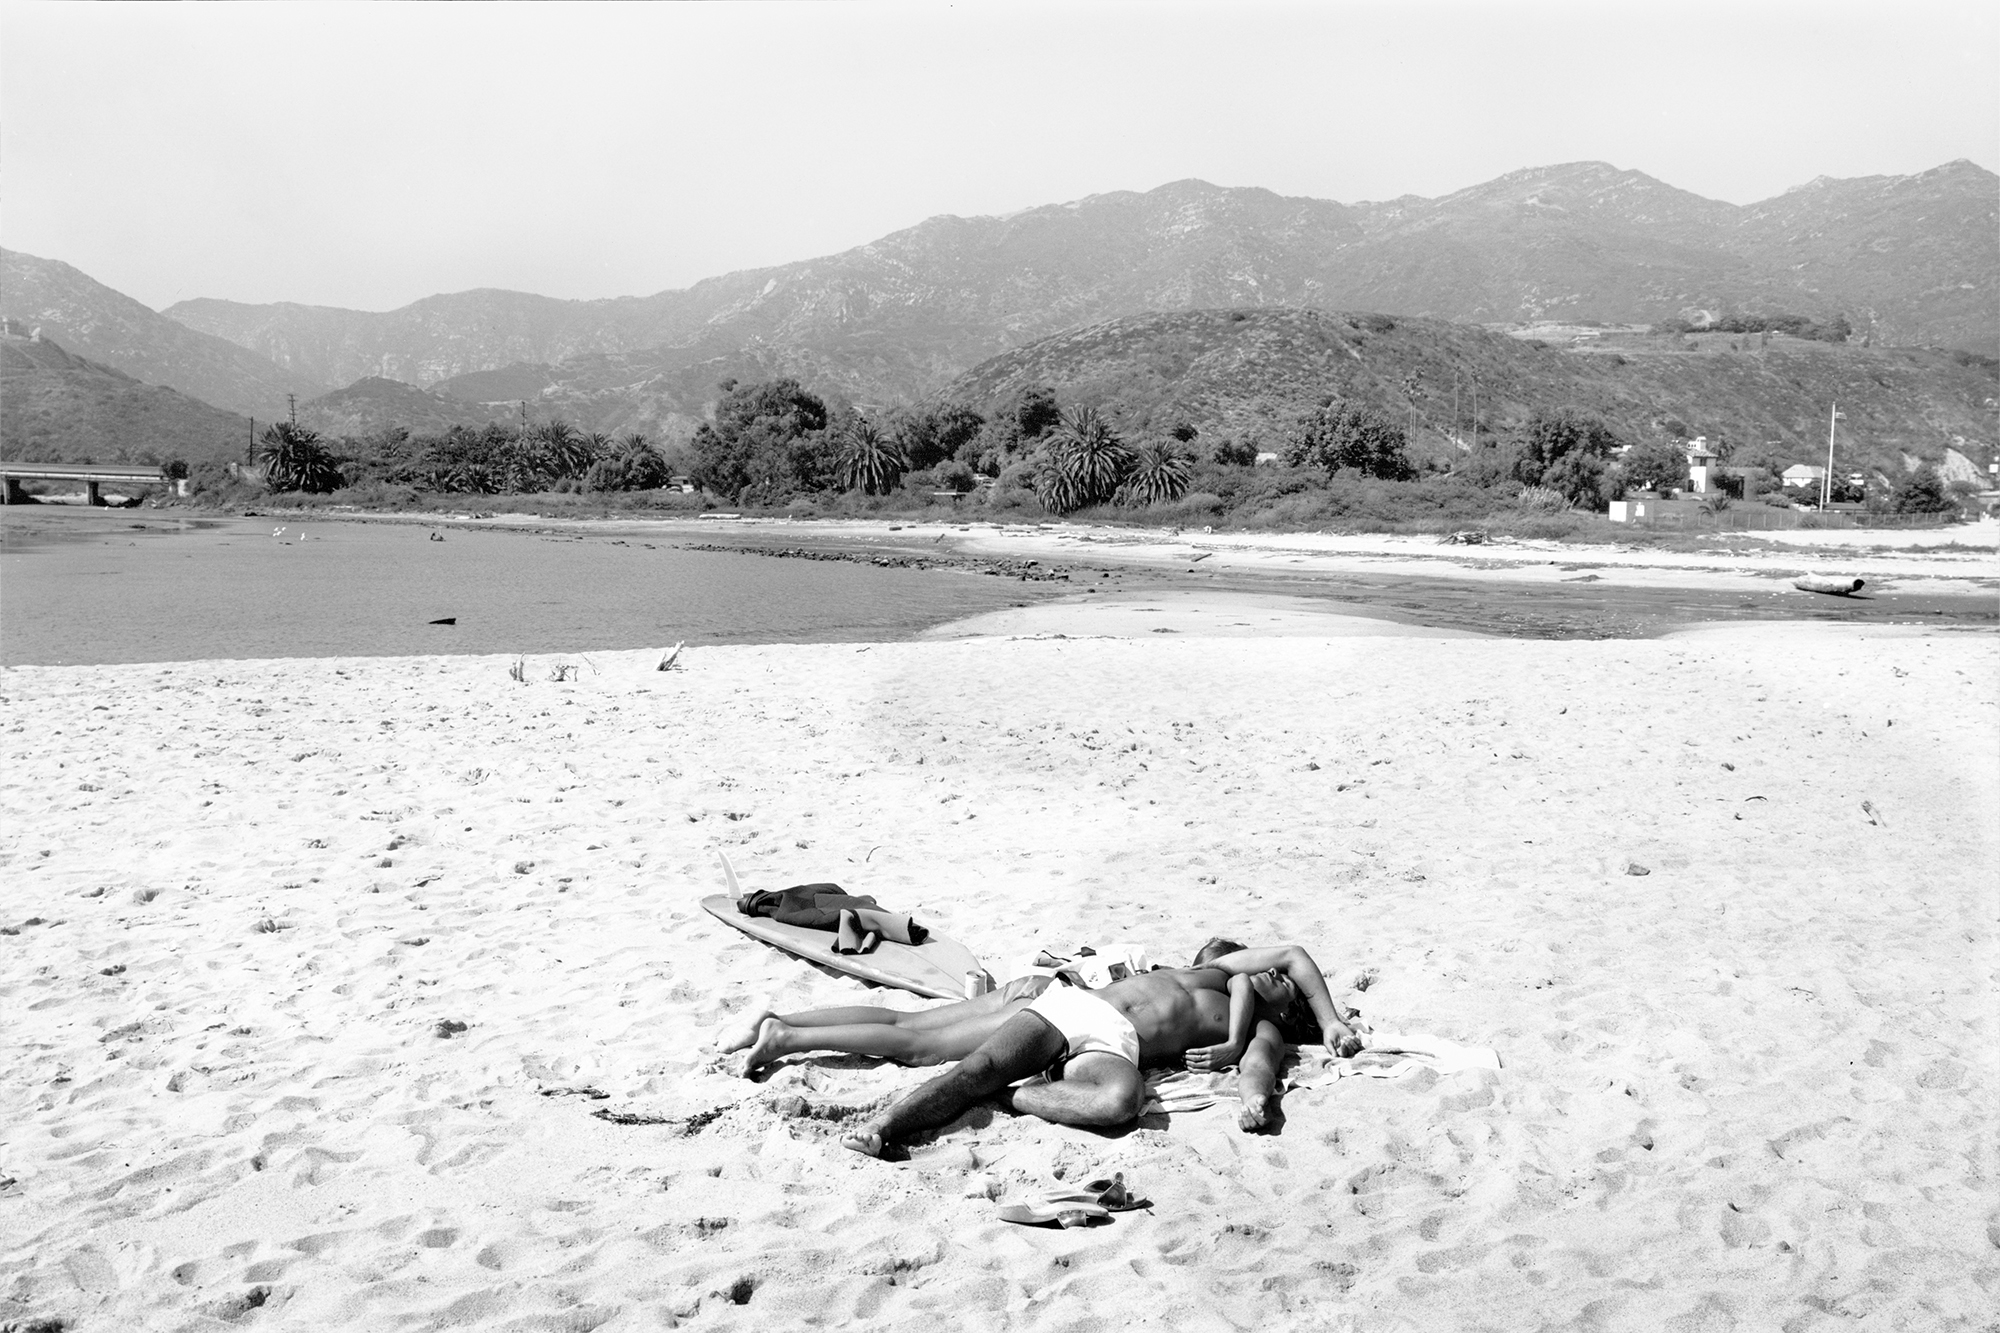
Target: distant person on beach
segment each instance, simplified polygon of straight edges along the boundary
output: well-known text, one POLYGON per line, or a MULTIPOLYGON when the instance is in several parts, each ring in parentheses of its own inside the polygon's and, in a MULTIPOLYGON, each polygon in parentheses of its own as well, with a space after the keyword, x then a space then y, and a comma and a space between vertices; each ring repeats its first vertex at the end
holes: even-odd
POLYGON ((1091 992, 1032 976, 975 999, 910 1013, 870 1007, 835 1008, 785 1016, 759 1012, 722 1043, 723 1051, 747 1050, 744 1075, 783 1055, 821 1049, 880 1056, 911 1065, 962 1061, 842 1141, 853 1150, 879 1156, 887 1144, 947 1123, 983 1097, 998 1097, 1008 1108, 1060 1123, 1103 1127, 1136 1120, 1145 1095, 1140 1067, 1182 1060, 1195 1071, 1239 1065, 1240 1125, 1253 1133, 1268 1126, 1287 1034, 1317 1036, 1340 1054, 1352 1054, 1360 1042, 1330 995, 1320 969, 1299 945, 1251 950, 1220 938, 1204 945, 1189 968, 1153 970, 1091 992))

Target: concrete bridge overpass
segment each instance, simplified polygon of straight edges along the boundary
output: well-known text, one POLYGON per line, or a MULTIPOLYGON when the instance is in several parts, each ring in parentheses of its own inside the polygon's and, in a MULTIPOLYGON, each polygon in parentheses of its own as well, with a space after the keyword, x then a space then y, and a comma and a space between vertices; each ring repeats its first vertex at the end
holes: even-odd
POLYGON ((4 478, 4 498, 0 503, 13 504, 34 502, 19 486, 24 480, 47 480, 81 482, 88 505, 96 506, 104 504, 99 489, 106 484, 164 486, 172 484, 161 467, 130 464, 106 465, 0 461, 0 478, 4 478))

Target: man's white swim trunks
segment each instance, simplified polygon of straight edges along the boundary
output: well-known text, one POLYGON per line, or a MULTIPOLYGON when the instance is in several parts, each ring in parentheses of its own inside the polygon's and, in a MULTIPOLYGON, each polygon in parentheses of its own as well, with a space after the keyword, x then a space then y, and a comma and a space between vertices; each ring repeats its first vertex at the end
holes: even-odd
POLYGON ((1138 1068, 1140 1048, 1139 1038, 1131 1022, 1113 1006, 1088 991, 1059 985, 1051 987, 1027 1007, 1028 1011, 1039 1015, 1053 1026, 1067 1041, 1067 1058, 1098 1052, 1114 1054, 1138 1068))

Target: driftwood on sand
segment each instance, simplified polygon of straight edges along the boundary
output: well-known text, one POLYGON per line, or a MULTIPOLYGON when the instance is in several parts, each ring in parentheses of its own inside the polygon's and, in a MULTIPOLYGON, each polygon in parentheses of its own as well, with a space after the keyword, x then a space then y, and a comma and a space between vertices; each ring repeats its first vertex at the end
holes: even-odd
POLYGON ((1801 591, 1840 596, 1849 596, 1859 591, 1865 584, 1865 580, 1858 578, 1842 578, 1808 575, 1794 579, 1793 586, 1801 591))

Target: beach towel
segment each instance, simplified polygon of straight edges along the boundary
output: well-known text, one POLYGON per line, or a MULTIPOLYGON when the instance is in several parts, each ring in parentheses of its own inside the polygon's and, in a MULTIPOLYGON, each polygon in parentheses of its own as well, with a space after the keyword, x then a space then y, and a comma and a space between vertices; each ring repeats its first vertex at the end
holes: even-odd
POLYGON ((1309 1072, 1303 1059, 1294 1086, 1311 1086, 1343 1077, 1399 1078, 1426 1068, 1445 1074, 1476 1069, 1499 1071, 1502 1067, 1498 1053, 1490 1048, 1460 1044, 1426 1033, 1365 1033, 1360 1035, 1364 1047, 1356 1056, 1315 1061, 1309 1072))
POLYGON ((1073 986, 1094 990, 1153 969, 1144 947, 1125 944, 1072 945, 1064 944, 1044 944, 1010 967, 1010 978, 1034 975, 1056 977, 1073 986))
MULTIPOLYGON (((1425 1067, 1445 1074, 1470 1069, 1501 1070, 1500 1055, 1490 1048, 1465 1045, 1424 1033, 1364 1033, 1361 1053, 1344 1059, 1301 1051, 1287 1066, 1286 1075, 1278 1082, 1277 1092, 1330 1085, 1343 1077, 1401 1078, 1425 1067)), ((1177 1114, 1199 1111, 1236 1097, 1237 1075, 1235 1069, 1204 1073, 1176 1069, 1149 1071, 1145 1077, 1146 1100, 1141 1114, 1177 1114)))

